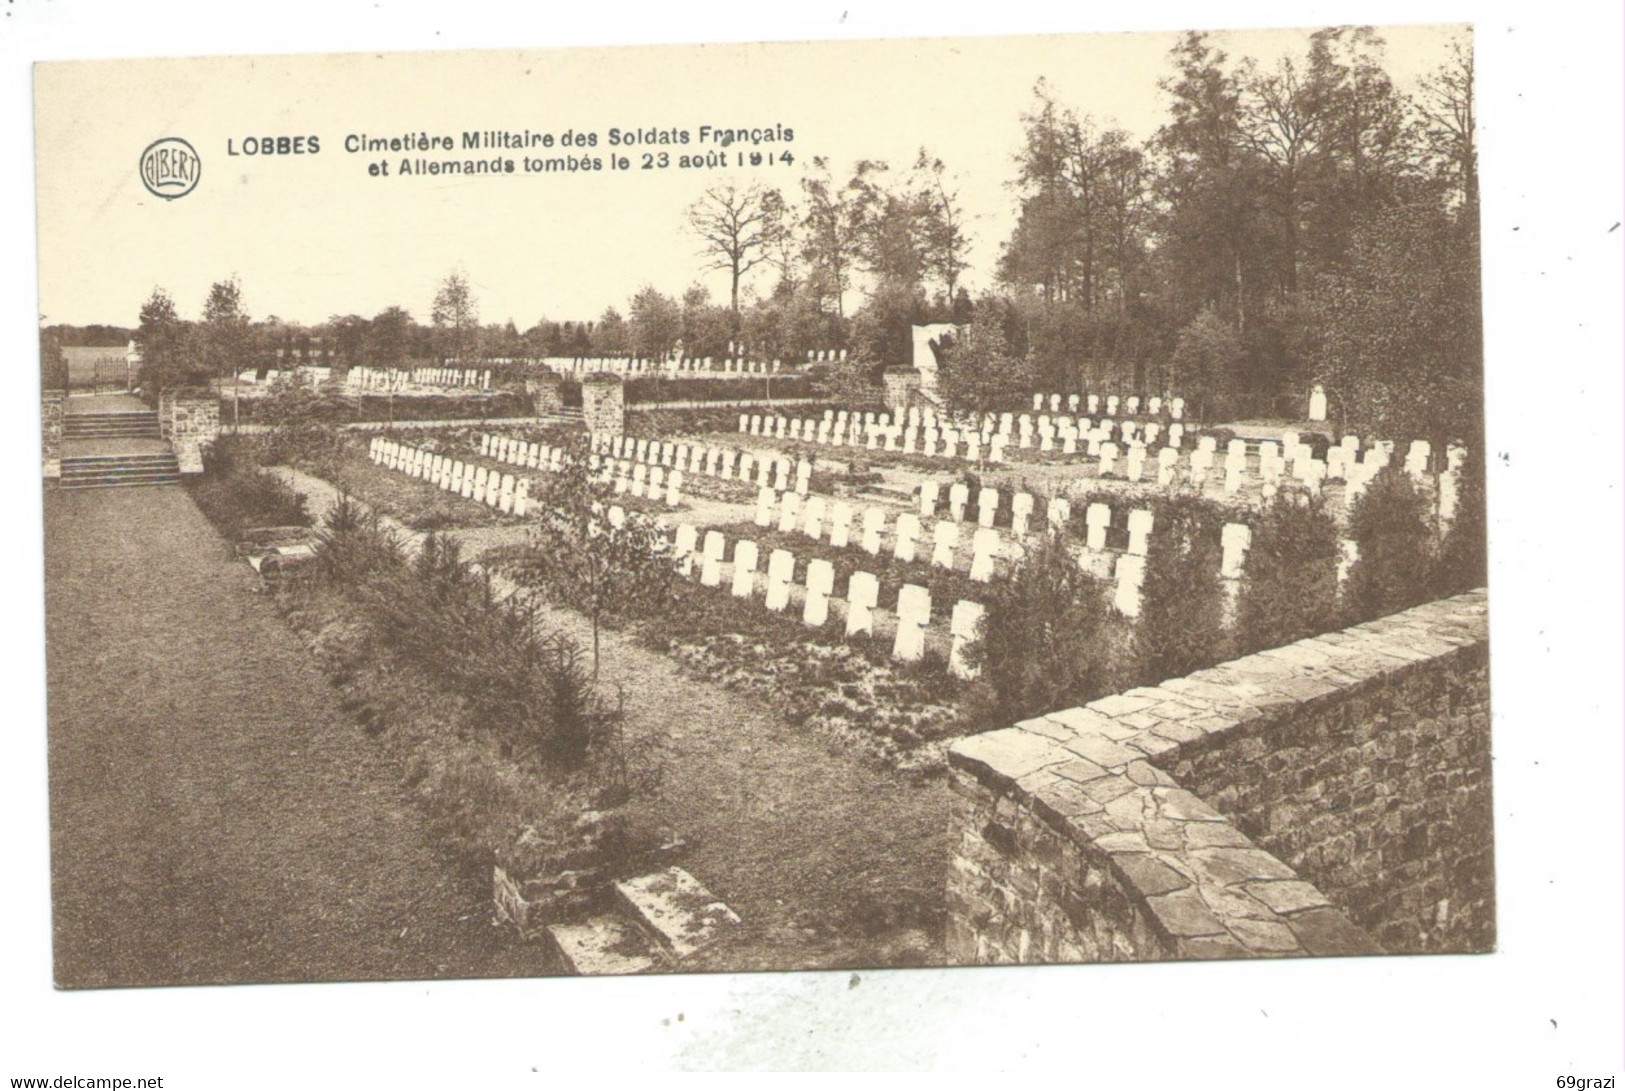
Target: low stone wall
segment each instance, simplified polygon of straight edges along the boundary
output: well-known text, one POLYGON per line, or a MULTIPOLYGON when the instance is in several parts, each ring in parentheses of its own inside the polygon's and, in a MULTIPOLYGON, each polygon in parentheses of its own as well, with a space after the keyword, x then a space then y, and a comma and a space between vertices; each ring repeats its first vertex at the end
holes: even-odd
POLYGON ((189 398, 166 394, 160 397, 159 418, 162 437, 169 441, 177 457, 181 474, 203 473, 201 448, 215 439, 220 432, 220 406, 218 398, 189 398))
POLYGON ((617 436, 624 434, 625 424, 624 384, 618 376, 600 373, 585 377, 582 381, 583 419, 589 434, 617 436))
POLYGON ((42 451, 43 477, 50 479, 61 478, 61 453, 65 391, 42 391, 41 403, 42 451))
POLYGON ((1270 651, 962 741, 951 750, 955 846, 949 881, 948 953, 955 962, 1083 961, 1492 949, 1494 942, 1492 815, 1490 791, 1486 595, 1479 591, 1270 651))

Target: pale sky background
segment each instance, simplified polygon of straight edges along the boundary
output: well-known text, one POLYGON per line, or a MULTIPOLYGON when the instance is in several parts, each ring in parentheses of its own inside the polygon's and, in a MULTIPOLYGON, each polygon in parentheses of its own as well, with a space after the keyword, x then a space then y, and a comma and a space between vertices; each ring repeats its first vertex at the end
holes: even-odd
MULTIPOLYGON (((456 266, 470 278, 484 321, 594 318, 647 283, 675 295, 700 278, 720 302, 728 295, 726 274, 703 274, 697 239, 683 229, 684 209, 709 185, 730 179, 761 181, 799 199, 799 180, 814 156, 828 157, 838 182, 863 158, 886 160, 900 182, 922 145, 947 163, 971 221, 969 288, 984 288, 1014 223, 1017 197, 1009 187, 1035 80, 1046 77, 1058 101, 1143 139, 1163 123, 1167 102, 1159 87, 1177 34, 1150 33, 901 41, 657 47, 572 51, 261 57, 48 64, 36 69, 41 308, 47 322, 135 324, 141 303, 161 284, 185 317, 197 317, 211 282, 237 274, 249 314, 311 323, 400 304, 426 323, 435 289, 456 266), (631 172, 371 178, 367 163, 403 157, 346 153, 346 135, 460 134, 467 129, 596 130, 599 158, 618 150, 633 160, 631 172), (641 148, 610 149, 609 128, 686 127, 697 137, 702 123, 719 128, 789 126, 796 139, 759 150, 794 152, 796 165, 726 170, 639 170, 641 148), (202 180, 195 192, 171 202, 153 198, 135 170, 142 149, 164 135, 185 137, 203 158, 202 180), (319 135, 320 154, 278 157, 228 156, 246 137, 319 135)), ((1445 61, 1447 42, 1461 27, 1386 27, 1388 70, 1405 91, 1445 61)), ((1216 34, 1230 57, 1252 56, 1269 68, 1283 55, 1304 56, 1308 30, 1216 34)), ((774 279, 764 266, 746 284, 766 293, 774 279)), ((693 144, 669 149, 674 156, 717 147, 693 144)))

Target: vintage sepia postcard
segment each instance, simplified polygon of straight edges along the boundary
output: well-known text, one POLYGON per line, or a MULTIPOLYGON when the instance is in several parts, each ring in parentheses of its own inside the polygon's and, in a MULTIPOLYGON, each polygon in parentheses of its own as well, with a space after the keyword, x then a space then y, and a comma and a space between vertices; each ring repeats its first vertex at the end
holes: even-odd
POLYGON ((47 62, 34 69, 54 979, 61 988, 1491 952, 1496 944, 1474 40, 1466 25, 1302 29, 627 48, 47 62))

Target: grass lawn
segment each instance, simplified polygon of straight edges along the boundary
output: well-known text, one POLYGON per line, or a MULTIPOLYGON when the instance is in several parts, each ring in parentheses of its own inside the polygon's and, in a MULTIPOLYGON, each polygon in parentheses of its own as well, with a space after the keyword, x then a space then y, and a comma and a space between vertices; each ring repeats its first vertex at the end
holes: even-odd
POLYGON ((552 971, 540 948, 512 947, 490 923, 489 888, 470 881, 435 843, 426 823, 400 786, 403 771, 367 739, 252 577, 180 488, 52 491, 45 506, 51 834, 56 981, 65 987, 537 975, 552 971))

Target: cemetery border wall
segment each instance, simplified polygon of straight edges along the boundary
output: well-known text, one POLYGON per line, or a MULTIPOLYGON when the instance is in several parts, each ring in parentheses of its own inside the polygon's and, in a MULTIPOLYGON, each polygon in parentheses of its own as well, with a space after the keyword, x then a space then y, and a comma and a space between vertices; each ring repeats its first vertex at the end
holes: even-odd
POLYGON ((1234 661, 1150 688, 1138 689, 960 741, 949 753, 954 805, 948 892, 948 954, 956 964, 1490 950, 1495 942, 1490 771, 1487 594, 1480 590, 1234 661))

